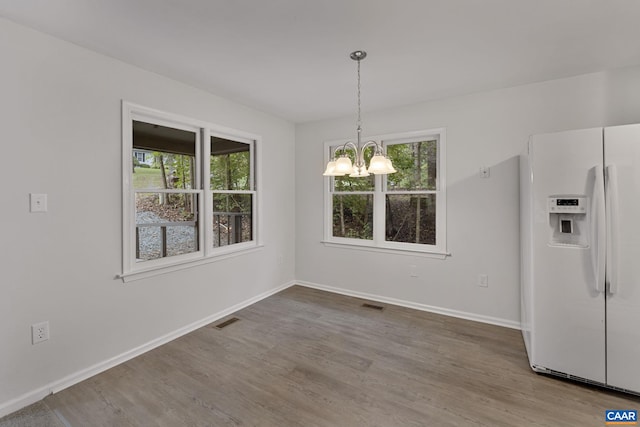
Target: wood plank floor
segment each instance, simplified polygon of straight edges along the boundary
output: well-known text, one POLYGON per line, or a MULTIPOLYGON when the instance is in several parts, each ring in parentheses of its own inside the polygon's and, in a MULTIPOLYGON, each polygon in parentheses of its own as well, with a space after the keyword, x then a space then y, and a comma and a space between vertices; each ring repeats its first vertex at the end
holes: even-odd
POLYGON ((279 426, 342 426, 346 427, 367 426, 604 426, 604 409, 639 409, 640 398, 536 374, 530 370, 519 331, 384 304, 384 311, 361 307, 363 300, 295 286, 233 314, 240 320, 222 329, 209 325, 123 364, 45 399, 44 404, 69 426, 279 426))

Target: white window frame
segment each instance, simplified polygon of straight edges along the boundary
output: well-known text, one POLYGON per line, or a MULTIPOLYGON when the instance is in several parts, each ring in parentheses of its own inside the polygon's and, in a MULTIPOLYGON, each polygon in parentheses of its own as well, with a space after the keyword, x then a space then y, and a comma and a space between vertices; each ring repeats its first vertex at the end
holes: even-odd
MULTIPOLYGON (((210 136, 214 136, 243 143, 250 145, 250 187, 253 190, 211 190, 210 185, 210 179, 205 180, 207 189, 205 197, 205 202, 211 218, 206 219, 208 224, 212 223, 213 209, 213 194, 248 194, 252 195, 252 234, 253 240, 215 248, 207 243, 205 255, 212 256, 236 252, 245 249, 250 249, 256 246, 257 239, 258 223, 257 198, 258 194, 256 187, 259 181, 256 178, 256 149, 257 137, 249 138, 238 133, 231 134, 214 128, 212 126, 204 130, 204 141, 210 141, 210 136)), ((205 240, 209 243, 213 242, 213 231, 211 227, 205 227, 205 240)), ((210 160, 210 143, 205 143, 204 148, 203 159, 210 160)))
POLYGON ((122 162, 123 225, 122 232, 123 252, 122 273, 118 276, 125 282, 153 276, 242 254, 263 246, 260 236, 261 211, 260 172, 260 154, 261 136, 178 115, 122 101, 122 137, 123 151, 122 162), (134 120, 195 132, 196 136, 196 155, 194 188, 187 190, 153 190, 153 192, 188 193, 198 194, 198 251, 190 253, 135 263, 135 194, 140 190, 134 190, 131 185, 131 171, 133 167, 133 128, 132 124, 134 120), (210 184, 210 139, 212 135, 239 142, 250 144, 251 190, 234 190, 227 193, 252 194, 252 241, 213 248, 213 229, 208 225, 213 223, 213 191, 210 184))
MULTIPOLYGON (((446 132, 445 127, 427 130, 363 137, 363 141, 372 140, 381 142, 383 147, 390 145, 436 139, 438 143, 437 176, 436 190, 404 191, 387 191, 387 185, 386 175, 375 175, 374 179, 373 202, 373 240, 338 237, 333 236, 333 197, 334 177, 324 177, 324 244, 330 246, 347 246, 358 249, 388 252, 416 253, 431 257, 443 259, 448 255, 446 239, 446 132), (385 198, 387 194, 436 194, 436 244, 432 245, 401 242, 390 242, 385 240, 385 198)), ((328 162, 332 154, 332 147, 340 146, 349 140, 344 140, 325 141, 324 146, 324 165, 328 162)), ((371 194, 371 192, 354 191, 347 194, 371 194)))

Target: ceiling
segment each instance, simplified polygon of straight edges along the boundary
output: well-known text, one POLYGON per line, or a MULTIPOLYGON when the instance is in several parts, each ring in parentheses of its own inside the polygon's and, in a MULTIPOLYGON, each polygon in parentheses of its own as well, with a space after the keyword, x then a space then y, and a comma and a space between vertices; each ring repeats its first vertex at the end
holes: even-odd
POLYGON ((404 105, 452 96, 640 64, 640 1, 632 0, 0 0, 0 15, 14 21, 95 51, 298 123, 355 114, 356 105, 356 63, 349 58, 350 51, 361 49, 369 52, 362 64, 362 112, 404 105))

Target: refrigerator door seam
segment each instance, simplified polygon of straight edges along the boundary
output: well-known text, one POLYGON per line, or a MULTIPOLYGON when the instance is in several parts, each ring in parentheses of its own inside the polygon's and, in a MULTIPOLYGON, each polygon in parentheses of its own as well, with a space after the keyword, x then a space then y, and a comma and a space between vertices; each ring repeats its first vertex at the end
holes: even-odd
POLYGON ((609 289, 609 293, 614 294, 618 291, 618 247, 619 243, 618 208, 618 188, 617 169, 615 165, 608 165, 606 168, 606 184, 607 188, 606 195, 606 204, 607 210, 606 214, 607 224, 607 273, 607 282, 609 289))
POLYGON ((592 228, 593 232, 591 250, 591 256, 596 292, 605 292, 605 275, 606 247, 605 236, 606 228, 603 219, 605 215, 605 195, 603 171, 601 165, 593 166, 595 176, 591 207, 592 223, 592 228))

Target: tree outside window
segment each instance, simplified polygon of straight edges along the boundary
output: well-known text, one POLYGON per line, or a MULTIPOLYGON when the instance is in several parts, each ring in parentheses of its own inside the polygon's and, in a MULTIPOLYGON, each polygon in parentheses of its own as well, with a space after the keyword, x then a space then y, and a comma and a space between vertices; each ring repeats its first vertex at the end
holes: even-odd
MULTIPOLYGON (((328 193, 326 211, 331 216, 326 219, 325 238, 327 242, 413 251, 445 253, 445 238, 446 202, 444 180, 444 128, 439 130, 395 135, 379 138, 383 145, 397 172, 392 174, 359 178, 340 176, 327 178, 327 189, 328 193)), ((326 143, 327 158, 345 142, 326 143)), ((373 153, 367 149, 365 156, 367 164, 373 153)), ((354 156, 350 149, 347 154, 354 156)))
POLYGON ((250 248, 256 247, 257 202, 255 145, 258 141, 250 135, 223 128, 130 104, 123 102, 123 170, 125 174, 123 181, 123 278, 141 272, 150 271, 250 248))

